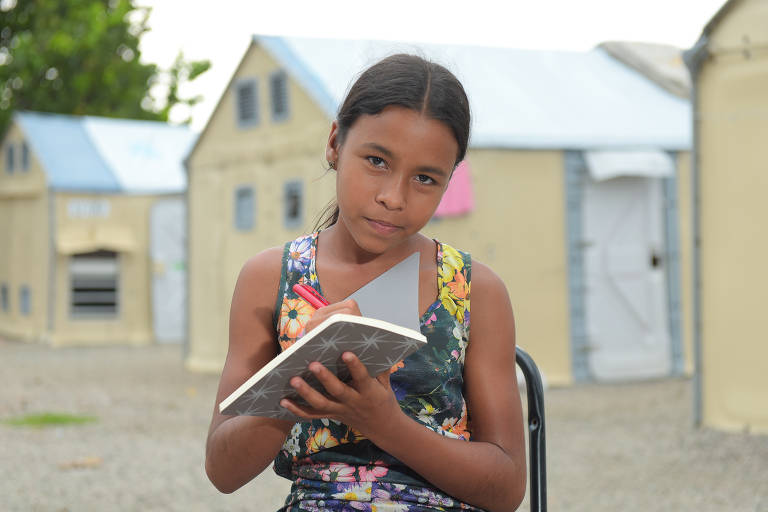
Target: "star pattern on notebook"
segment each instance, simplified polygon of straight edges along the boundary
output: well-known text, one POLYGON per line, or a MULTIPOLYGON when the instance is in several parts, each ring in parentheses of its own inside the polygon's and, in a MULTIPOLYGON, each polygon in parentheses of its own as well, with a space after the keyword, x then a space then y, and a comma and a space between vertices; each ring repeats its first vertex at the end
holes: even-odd
POLYGON ((296 394, 289 382, 294 375, 302 376, 308 384, 323 392, 323 387, 308 369, 309 364, 314 361, 319 362, 342 377, 349 374, 340 358, 341 354, 346 351, 354 352, 372 376, 388 369, 418 349, 426 345, 424 339, 413 338, 371 325, 344 321, 340 321, 327 328, 305 344, 290 352, 281 354, 284 359, 221 412, 226 414, 265 416, 294 419, 294 415, 279 405, 281 398, 296 394))

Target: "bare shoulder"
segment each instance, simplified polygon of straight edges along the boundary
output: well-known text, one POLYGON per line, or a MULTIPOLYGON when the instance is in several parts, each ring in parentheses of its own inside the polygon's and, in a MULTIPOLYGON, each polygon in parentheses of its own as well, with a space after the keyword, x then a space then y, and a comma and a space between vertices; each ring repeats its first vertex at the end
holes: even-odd
POLYGON ((250 283, 265 279, 270 279, 279 283, 280 274, 282 265, 283 247, 277 246, 262 251, 246 260, 241 269, 238 280, 242 280, 250 283))
POLYGON ((478 302, 487 303, 501 302, 508 304, 511 313, 511 305, 509 305, 509 296, 507 288, 503 281, 490 267, 483 263, 472 258, 472 267, 471 300, 473 304, 473 319, 475 312, 475 306, 478 302))
POLYGON ((489 267, 485 264, 473 261, 472 266, 471 301, 470 345, 474 356, 479 352, 491 351, 489 353, 498 355, 500 350, 505 351, 514 346, 515 332, 515 324, 511 300, 506 286, 502 279, 489 267))
POLYGON ((239 274, 233 295, 233 302, 245 299, 252 304, 257 303, 261 305, 269 304, 269 299, 274 303, 281 276, 283 247, 273 247, 262 251, 248 259, 243 265, 239 274))
POLYGON ((229 336, 231 356, 233 352, 239 355, 250 354, 272 348, 274 335, 272 325, 282 266, 282 248, 275 247, 265 250, 251 257, 243 264, 234 289, 230 309, 229 336))

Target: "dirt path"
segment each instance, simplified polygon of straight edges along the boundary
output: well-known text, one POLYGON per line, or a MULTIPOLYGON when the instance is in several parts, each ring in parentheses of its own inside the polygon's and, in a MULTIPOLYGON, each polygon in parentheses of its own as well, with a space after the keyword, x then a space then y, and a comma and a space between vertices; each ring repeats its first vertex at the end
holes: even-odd
MULTIPOLYGON (((290 484, 268 471, 231 496, 218 493, 207 480, 203 468, 203 446, 218 377, 184 372, 179 347, 56 349, 0 340, 0 420, 25 413, 58 412, 95 416, 96 422, 79 426, 36 428, 0 425, 0 511, 257 511, 274 511, 281 503, 290 484)), ((548 496, 551 511, 730 511, 768 512, 768 437, 691 429, 689 380, 669 380, 626 385, 581 386, 547 391, 548 496)))

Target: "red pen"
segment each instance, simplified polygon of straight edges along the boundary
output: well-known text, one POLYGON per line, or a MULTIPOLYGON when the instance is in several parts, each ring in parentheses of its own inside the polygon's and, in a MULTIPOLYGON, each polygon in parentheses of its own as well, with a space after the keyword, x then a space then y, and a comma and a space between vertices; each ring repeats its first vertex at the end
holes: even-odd
POLYGON ((292 289, 296 293, 316 309, 319 309, 329 304, 327 300, 323 297, 313 288, 305 284, 295 284, 292 289))

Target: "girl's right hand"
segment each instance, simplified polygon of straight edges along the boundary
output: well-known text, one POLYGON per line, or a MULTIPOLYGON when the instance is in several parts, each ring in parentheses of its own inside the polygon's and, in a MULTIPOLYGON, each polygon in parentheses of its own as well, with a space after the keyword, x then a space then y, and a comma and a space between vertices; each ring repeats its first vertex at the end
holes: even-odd
POLYGON ((305 327, 305 335, 332 315, 339 313, 347 314, 357 316, 362 316, 357 303, 354 299, 346 299, 346 300, 328 305, 315 311, 305 327))

